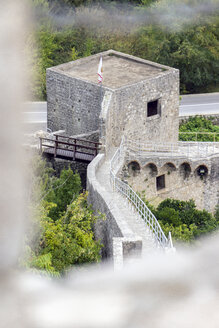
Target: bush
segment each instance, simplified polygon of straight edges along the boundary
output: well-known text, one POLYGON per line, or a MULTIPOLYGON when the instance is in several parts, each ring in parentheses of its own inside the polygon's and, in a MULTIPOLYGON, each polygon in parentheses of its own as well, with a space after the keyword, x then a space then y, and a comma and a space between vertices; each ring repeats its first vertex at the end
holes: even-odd
MULTIPOLYGON (((218 133, 218 135, 215 135, 215 141, 219 141, 219 126, 213 124, 212 119, 207 119, 203 117, 197 116, 193 117, 190 117, 188 121, 189 122, 184 123, 180 125, 179 132, 201 132, 218 133)), ((196 133, 192 134, 191 133, 187 134, 180 133, 179 136, 179 140, 184 141, 195 141, 196 139, 196 133)), ((198 134, 197 137, 197 141, 214 141, 214 139, 213 135, 203 134, 198 134)))
POLYGON ((182 201, 168 198, 160 203, 157 209, 150 207, 151 210, 158 220, 164 232, 167 236, 169 231, 170 231, 174 240, 186 242, 190 242, 199 237, 214 231, 218 229, 219 223, 219 211, 217 207, 216 211, 215 216, 205 210, 198 210, 193 200, 186 201, 182 201))

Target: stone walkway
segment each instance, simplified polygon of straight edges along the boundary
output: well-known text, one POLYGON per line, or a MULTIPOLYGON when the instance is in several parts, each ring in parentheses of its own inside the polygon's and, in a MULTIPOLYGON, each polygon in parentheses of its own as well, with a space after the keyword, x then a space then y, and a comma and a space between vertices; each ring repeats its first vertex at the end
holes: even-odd
MULTIPOLYGON (((173 144, 173 148, 171 151, 171 144, 167 144, 165 150, 165 145, 162 146, 163 150, 157 148, 156 151, 149 147, 141 146, 139 150, 137 146, 128 144, 128 150, 130 155, 135 155, 135 156, 147 158, 148 157, 167 157, 172 158, 183 157, 194 158, 198 159, 210 157, 214 155, 219 155, 219 142, 180 142, 177 144, 173 144)), ((155 145, 155 148, 159 146, 155 145)))
POLYGON ((102 187, 104 187, 107 191, 111 193, 113 201, 112 202, 112 206, 117 207, 121 215, 128 225, 130 229, 136 237, 141 237, 143 245, 142 254, 143 256, 150 252, 155 252, 157 249, 155 244, 154 239, 145 223, 138 214, 138 213, 133 211, 131 207, 128 203, 126 199, 121 196, 117 191, 113 192, 110 183, 110 159, 104 162, 102 166, 98 169, 97 178, 102 187))

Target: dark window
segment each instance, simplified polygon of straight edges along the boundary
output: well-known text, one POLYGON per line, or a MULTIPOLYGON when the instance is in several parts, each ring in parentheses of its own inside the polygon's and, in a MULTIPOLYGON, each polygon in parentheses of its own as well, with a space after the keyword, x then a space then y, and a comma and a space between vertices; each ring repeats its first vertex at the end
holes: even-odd
POLYGON ((147 116, 149 117, 155 115, 159 114, 158 113, 158 100, 156 100, 154 101, 148 102, 147 111, 147 116))
POLYGON ((208 172, 208 168, 204 165, 200 165, 196 170, 197 174, 202 178, 206 176, 207 176, 208 172))
POLYGON ((162 176, 158 176, 156 179, 156 184, 157 190, 160 190, 165 188, 165 175, 160 175, 162 176))

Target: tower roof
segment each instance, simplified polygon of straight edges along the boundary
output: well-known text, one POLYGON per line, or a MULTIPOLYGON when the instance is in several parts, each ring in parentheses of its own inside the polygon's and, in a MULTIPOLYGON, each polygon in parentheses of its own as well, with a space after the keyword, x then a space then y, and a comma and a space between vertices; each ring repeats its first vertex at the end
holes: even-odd
POLYGON ((112 50, 104 52, 91 56, 67 63, 51 68, 60 73, 76 78, 96 84, 98 84, 98 78, 97 73, 99 60, 102 55, 103 61, 103 86, 107 87, 111 89, 115 89, 120 88, 124 86, 133 84, 142 81, 150 79, 160 75, 165 75, 168 70, 175 70, 167 66, 162 65, 152 62, 136 57, 112 50))

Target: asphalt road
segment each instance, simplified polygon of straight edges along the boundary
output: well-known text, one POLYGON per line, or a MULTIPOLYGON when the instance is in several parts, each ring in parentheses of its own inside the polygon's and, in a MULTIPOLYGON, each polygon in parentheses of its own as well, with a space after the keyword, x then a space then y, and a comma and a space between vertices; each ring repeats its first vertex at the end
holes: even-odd
POLYGON ((22 114, 23 114, 23 120, 25 123, 29 123, 29 122, 33 123, 42 122, 46 122, 47 120, 47 102, 26 102, 24 105, 24 110, 22 114))
MULTIPOLYGON (((198 115, 219 114, 219 93, 211 93, 209 94, 202 94, 188 95, 182 96, 182 99, 180 101, 179 115, 181 116, 198 115)), ((46 130, 47 126, 47 102, 28 102, 24 104, 23 120, 24 122, 24 130, 29 133, 34 132, 37 130, 46 130)))
POLYGON ((47 102, 26 102, 24 105, 24 110, 22 114, 23 116, 23 123, 24 121, 23 129, 25 133, 33 133, 36 131, 41 130, 46 131, 47 129, 47 102))
POLYGON ((198 115, 219 114, 219 93, 211 93, 209 94, 202 94, 188 95, 182 96, 182 100, 180 102, 179 115, 181 116, 198 115))

